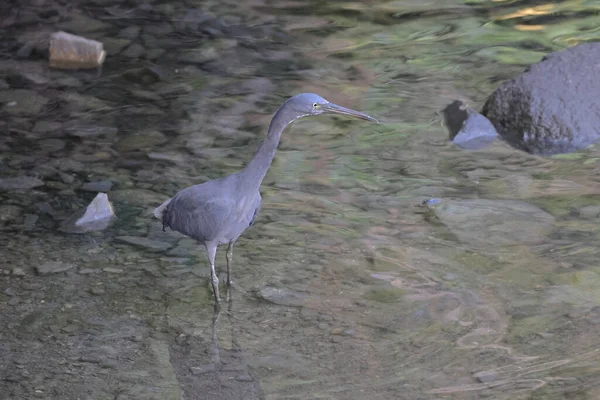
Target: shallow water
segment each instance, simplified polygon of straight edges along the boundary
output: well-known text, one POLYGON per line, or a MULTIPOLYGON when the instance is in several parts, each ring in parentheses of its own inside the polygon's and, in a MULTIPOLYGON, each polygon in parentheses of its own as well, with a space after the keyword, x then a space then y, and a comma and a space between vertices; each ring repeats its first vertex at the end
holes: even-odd
MULTIPOLYGON (((466 152, 450 145, 438 111, 457 97, 477 109, 500 82, 515 75, 546 53, 600 37, 597 2, 576 0, 554 4, 531 1, 395 1, 183 2, 86 0, 67 7, 40 0, 0 6, 6 34, 0 44, 1 178, 20 177, 0 190, 0 240, 4 262, 0 267, 0 391, 2 398, 95 399, 594 399, 600 397, 600 270, 598 266, 600 209, 599 151, 596 146, 573 154, 545 158, 528 155, 499 142, 482 151, 466 152), (233 272, 235 285, 228 307, 214 316, 204 253, 194 242, 171 231, 163 233, 151 210, 179 189, 236 171, 250 159, 267 128, 272 113, 290 94, 314 90, 331 101, 369 113, 382 121, 380 125, 328 116, 297 121, 284 134, 277 156, 262 186, 263 206, 258 222, 235 244, 233 272), (101 73, 48 70, 43 43, 45 32, 62 29, 103 41, 109 54, 101 73), (101 233, 69 234, 59 231, 60 223, 90 202, 97 192, 81 190, 83 183, 112 180, 108 195, 119 219, 101 233), (52 260, 60 263, 55 274, 37 275, 36 268, 52 260), (151 239, 139 246, 128 243, 124 236, 151 239), (442 200, 428 208, 421 204, 430 197, 442 200)), ((216 268, 225 273, 225 254, 220 249, 216 268)))

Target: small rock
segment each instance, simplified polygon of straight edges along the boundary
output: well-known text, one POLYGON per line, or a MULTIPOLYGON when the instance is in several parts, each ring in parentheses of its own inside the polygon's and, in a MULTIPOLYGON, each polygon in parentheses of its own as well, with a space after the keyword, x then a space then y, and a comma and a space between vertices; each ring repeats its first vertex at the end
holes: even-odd
POLYGON ((119 274, 117 273, 122 273, 124 272, 123 269, 108 267, 107 267, 102 270, 105 272, 110 273, 114 273, 119 274))
POLYGON ((114 369, 118 367, 118 363, 116 360, 108 359, 109 360, 105 360, 101 361, 99 365, 103 368, 110 369, 114 369))
POLYGON ((193 375, 199 375, 204 374, 209 372, 213 372, 217 369, 216 368, 215 364, 205 364, 200 366, 194 367, 190 367, 190 369, 193 375))
POLYGON ((19 276, 21 277, 26 275, 25 271, 22 268, 16 267, 12 269, 12 275, 15 276, 19 276))
POLYGON ((0 222, 5 222, 14 220, 20 216, 22 212, 21 208, 15 205, 0 205, 0 222))
POLYGON ((103 287, 97 286, 90 289, 90 293, 94 295, 100 295, 105 293, 105 291, 103 287))
POLYGON ((87 191, 98 192, 102 192, 104 193, 109 192, 113 185, 113 182, 109 180, 103 180, 101 181, 89 182, 84 184, 81 188, 81 190, 87 191))
POLYGON ((115 127, 106 126, 86 125, 79 125, 77 124, 66 128, 67 135, 84 138, 96 136, 110 136, 118 134, 118 129, 115 127))
POLYGON ((55 132, 59 130, 63 127, 63 124, 59 122, 51 121, 37 121, 32 130, 34 133, 38 133, 47 134, 55 132))
POLYGON ((119 32, 117 36, 121 38, 124 38, 132 40, 138 37, 140 32, 140 27, 138 26, 130 26, 123 29, 119 32))
POLYGON ((43 181, 37 178, 28 176, 20 176, 22 177, 4 178, 0 179, 0 190, 8 191, 11 190, 26 190, 45 185, 43 181))
POLYGON ((473 110, 469 109, 466 104, 458 100, 456 100, 446 107, 443 111, 446 126, 449 132, 449 139, 459 147, 468 150, 480 150, 490 145, 498 135, 495 128, 487 118, 473 110))
POLYGON ((142 237, 124 236, 121 236, 114 238, 118 241, 123 243, 130 244, 142 247, 150 251, 159 252, 164 251, 170 248, 171 244, 163 242, 157 241, 142 237))
POLYGON ((9 90, 0 92, 0 103, 5 104, 1 109, 11 114, 27 115, 34 116, 39 115, 48 102, 49 100, 35 91, 24 89, 17 89, 13 90, 9 90))
POLYGON ((73 333, 77 331, 78 330, 78 326, 73 324, 71 324, 62 328, 61 331, 65 332, 66 333, 73 333))
POLYGON ((62 140, 57 138, 49 138, 51 139, 47 139, 41 140, 38 143, 38 144, 41 150, 47 153, 53 153, 62 150, 66 147, 66 143, 62 140))
POLYGON ((160 132, 155 130, 147 130, 143 131, 137 132, 128 136, 118 143, 117 147, 119 151, 127 152, 128 151, 133 151, 145 148, 150 148, 166 143, 168 140, 166 136, 160 132))
POLYGON ((480 383, 490 383, 495 381, 499 379, 499 378, 498 374, 492 371, 484 371, 474 374, 473 377, 480 383))
POLYGON ((9 287, 4 290, 4 293, 8 296, 14 296, 15 292, 14 294, 14 289, 13 289, 9 287))
POLYGON ((96 273, 96 270, 94 269, 84 268, 79 270, 78 273, 82 275, 87 275, 96 273))
POLYGON ((275 304, 287 306, 300 306, 304 304, 304 300, 307 296, 305 294, 299 293, 287 289, 277 288, 268 286, 261 288, 258 292, 258 296, 266 300, 275 304))
POLYGON ((38 215, 30 214, 25 214, 24 219, 24 228, 26 231, 30 231, 34 229, 36 223, 39 218, 39 216, 38 215))
POLYGON ((123 50, 127 46, 131 43, 131 39, 121 38, 107 38, 109 37, 103 39, 103 44, 106 51, 108 55, 113 55, 117 54, 123 50))
POLYGON ((12 306, 16 305, 20 303, 20 298, 18 297, 12 297, 8 300, 7 304, 12 306))
POLYGON ((127 49, 122 52, 122 55, 129 58, 134 59, 140 58, 145 52, 145 48, 141 45, 137 43, 132 43, 127 49))
POLYGON ((65 263, 58 261, 51 261, 42 264, 36 267, 36 271, 41 275, 45 275, 57 273, 66 271, 71 269, 75 266, 69 263, 65 263))
POLYGON ((600 206, 596 205, 588 205, 590 206, 585 206, 580 209, 579 211, 579 215, 582 219, 583 218, 589 219, 598 217, 600 214, 600 206))

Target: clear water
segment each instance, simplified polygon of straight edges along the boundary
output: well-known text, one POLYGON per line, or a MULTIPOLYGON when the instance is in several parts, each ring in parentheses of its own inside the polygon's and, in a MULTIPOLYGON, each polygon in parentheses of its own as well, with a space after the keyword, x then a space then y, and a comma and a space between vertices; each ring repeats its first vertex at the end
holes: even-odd
MULTIPOLYGON (((35 177, 45 184, 29 189, 1 191, 0 391, 6 399, 550 399, 600 399, 600 275, 599 258, 600 189, 598 148, 550 158, 533 157, 498 143, 483 151, 466 152, 449 145, 438 111, 456 97, 478 109, 499 83, 514 76, 549 52, 600 38, 599 2, 576 0, 551 3, 532 1, 376 1, 124 2, 88 0, 73 6, 40 1, 3 6, 5 36, 0 42, 2 100, 0 177, 35 177), (262 186, 263 208, 256 225, 235 244, 231 304, 215 317, 203 250, 192 241, 172 232, 163 233, 151 210, 183 187, 235 172, 249 160, 264 135, 272 113, 292 93, 315 91, 329 100, 380 118, 381 125, 326 116, 298 121, 285 132, 275 160, 262 186), (109 53, 102 73, 49 70, 41 50, 20 59, 14 55, 37 34, 62 29, 103 41, 109 53), (90 202, 96 193, 80 190, 83 184, 107 179, 114 183, 108 194, 119 219, 106 231, 81 235, 59 232, 60 223, 90 202), (67 271, 39 276, 35 268, 50 261, 61 262, 67 271), (123 243, 122 235, 156 240, 146 247, 123 243), (429 198, 442 199, 434 208, 419 206, 429 198)), ((218 252, 217 269, 225 273, 224 247, 218 252)))

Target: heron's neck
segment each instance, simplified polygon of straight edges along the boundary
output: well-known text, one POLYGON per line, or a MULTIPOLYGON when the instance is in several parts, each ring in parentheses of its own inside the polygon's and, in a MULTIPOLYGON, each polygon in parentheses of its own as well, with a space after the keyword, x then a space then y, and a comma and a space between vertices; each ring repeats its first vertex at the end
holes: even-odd
POLYGON ((250 186, 258 188, 265 176, 272 162, 283 131, 291 122, 297 118, 290 115, 286 111, 285 107, 281 107, 275 114, 271 122, 266 139, 261 144, 253 158, 241 173, 243 177, 244 183, 250 186))

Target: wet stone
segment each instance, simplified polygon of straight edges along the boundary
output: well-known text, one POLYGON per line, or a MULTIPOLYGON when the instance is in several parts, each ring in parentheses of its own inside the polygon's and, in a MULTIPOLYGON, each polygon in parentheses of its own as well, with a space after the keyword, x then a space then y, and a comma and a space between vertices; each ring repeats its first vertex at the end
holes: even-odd
POLYGON ((102 40, 104 48, 108 55, 113 55, 117 54, 123 50, 127 46, 131 43, 131 39, 119 38, 105 38, 102 40))
POLYGON ((124 270, 123 269, 108 267, 104 268, 103 267, 103 271, 109 273, 119 274, 124 272, 124 270))
POLYGON ((588 205, 590 206, 585 206, 580 209, 579 212, 579 216, 582 218, 595 218, 599 216, 600 216, 600 206, 596 205, 588 205))
POLYGON ((23 269, 19 267, 16 267, 12 269, 12 274, 13 276, 17 276, 21 277, 26 275, 25 271, 23 269))
POLYGON ((138 26, 130 26, 123 29, 119 32, 117 36, 121 38, 131 39, 132 40, 138 37, 140 33, 140 27, 138 26))
POLYGON ((90 293, 94 295, 100 295, 105 293, 105 291, 103 287, 97 286, 90 289, 90 293))
POLYGON ((20 216, 22 212, 21 208, 15 205, 0 205, 0 222, 4 222, 11 221, 16 219, 20 216))
POLYGON ((103 180, 101 181, 89 182, 84 184, 81 188, 81 190, 85 191, 98 192, 109 192, 113 185, 113 182, 109 180, 103 180))
POLYGON ((46 262, 38 266, 36 266, 36 270, 38 274, 43 275, 47 275, 67 271, 73 268, 74 266, 73 264, 56 261, 52 261, 50 262, 46 262))
POLYGON ((4 178, 0 179, 0 190, 8 191, 13 190, 26 190, 45 185, 43 181, 37 178, 28 176, 22 176, 20 177, 8 178, 4 178))
POLYGON ((35 91, 24 89, 17 89, 13 90, 9 90, 0 92, 0 104, 2 104, 1 109, 11 114, 28 115, 34 116, 40 114, 43 109, 49 100, 35 91))
POLYGON ((126 236, 121 236, 114 238, 119 242, 133 245, 145 248, 147 250, 154 252, 161 252, 166 250, 170 248, 171 244, 163 242, 157 241, 142 237, 126 236))
POLYGON ((38 133, 49 134, 60 130, 63 126, 63 124, 59 122, 51 121, 37 121, 32 130, 34 133, 38 133))
POLYGON ((93 269, 86 268, 78 270, 80 271, 77 272, 82 275, 88 275, 92 274, 97 273, 97 270, 93 269))
POLYGON ((304 300, 307 296, 301 293, 299 293, 283 288, 277 288, 269 286, 261 288, 258 292, 258 295, 265 300, 275 304, 287 306, 301 306, 304 302, 304 300))
POLYGON ((48 139, 42 140, 38 142, 38 146, 45 152, 49 153, 53 153, 62 150, 66 147, 66 143, 63 140, 55 138, 50 138, 52 139, 48 139))
POLYGON ((189 367, 193 375, 201 375, 209 372, 213 372, 217 369, 216 368, 215 364, 206 364, 202 365, 193 367, 189 367))
POLYGON ((118 143, 117 147, 120 152, 133 151, 145 148, 149 148, 157 146, 166 143, 168 139, 167 139, 165 135, 158 131, 154 130, 145 130, 132 134, 128 136, 118 143))
POLYGON ((144 54, 146 50, 145 49, 142 45, 137 43, 133 43, 125 50, 122 53, 122 55, 128 58, 135 59, 139 58, 144 54))

